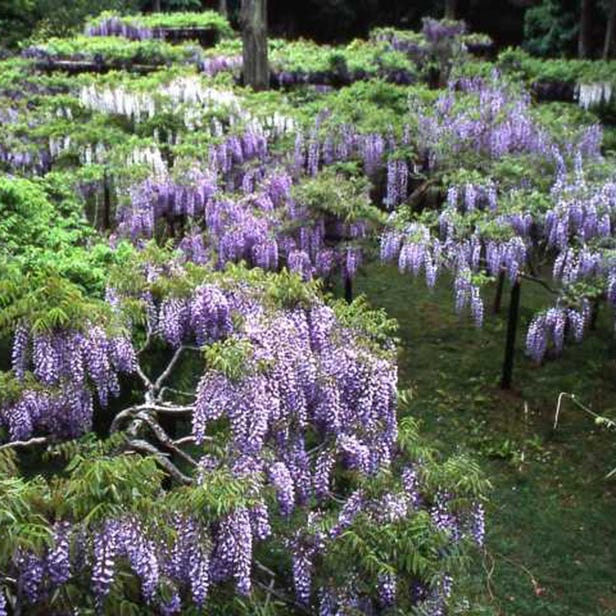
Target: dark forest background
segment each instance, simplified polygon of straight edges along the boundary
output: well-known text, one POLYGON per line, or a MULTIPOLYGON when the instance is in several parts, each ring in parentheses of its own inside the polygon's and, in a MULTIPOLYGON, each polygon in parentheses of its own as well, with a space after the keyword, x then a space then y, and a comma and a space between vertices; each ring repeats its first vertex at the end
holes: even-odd
MULTIPOLYGON (((455 17, 466 21, 471 31, 490 34, 499 48, 512 45, 522 45, 537 55, 599 57, 603 54, 606 28, 616 5, 615 0, 318 0, 268 0, 269 29, 272 35, 293 38, 302 36, 322 42, 339 42, 365 36, 371 27, 386 25, 415 29, 419 28, 423 16, 443 17, 447 8, 455 13, 455 17), (584 40, 580 45, 580 32, 584 40)), ((219 9, 219 0, 0 0, 0 46, 7 48, 15 47, 21 40, 66 34, 81 27, 87 17, 107 9, 129 12, 161 10, 165 11, 219 9)), ((237 22, 240 0, 225 0, 231 22, 237 22)))

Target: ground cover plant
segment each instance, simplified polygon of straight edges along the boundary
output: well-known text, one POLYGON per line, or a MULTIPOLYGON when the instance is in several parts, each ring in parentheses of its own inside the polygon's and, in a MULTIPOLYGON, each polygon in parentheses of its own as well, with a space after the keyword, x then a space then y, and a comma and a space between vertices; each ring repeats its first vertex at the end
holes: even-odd
POLYGON ((513 49, 488 62, 492 42, 459 22, 426 18, 418 33, 380 27, 366 39, 341 45, 269 40, 270 91, 246 88, 241 41, 223 17, 214 13, 130 15, 105 13, 89 22, 83 35, 29 42, 20 53, 0 61, 0 246, 0 613, 57 613, 444 614, 467 613, 610 613, 609 556, 598 548, 610 531, 611 496, 599 478, 609 472, 614 441, 610 429, 612 347, 616 293, 616 165, 606 139, 612 104, 610 63, 539 60, 513 49), (560 396, 602 417, 594 431, 566 405, 566 418, 583 436, 575 449, 572 435, 545 427, 560 396), (586 499, 598 499, 589 536, 566 540, 554 532, 559 497, 571 505, 562 528, 584 525, 586 499), (170 40, 166 32, 202 28, 217 32, 212 42, 170 40), (544 96, 537 84, 566 82, 571 97, 544 96), (565 545, 575 549, 574 574, 566 568, 565 545), (595 479, 585 482, 572 475, 575 463, 595 479))

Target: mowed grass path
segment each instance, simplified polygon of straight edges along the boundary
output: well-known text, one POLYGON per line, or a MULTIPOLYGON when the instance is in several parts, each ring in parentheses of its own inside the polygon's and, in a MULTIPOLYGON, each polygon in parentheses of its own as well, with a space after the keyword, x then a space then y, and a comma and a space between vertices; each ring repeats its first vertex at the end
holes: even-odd
MULTIPOLYGON (((375 264, 367 267, 356 283, 356 293, 365 293, 373 306, 384 307, 400 324, 400 388, 412 390, 411 413, 422 420, 424 435, 445 451, 466 450, 478 459, 494 487, 488 509, 487 546, 469 583, 474 614, 536 615, 616 615, 616 481, 604 478, 616 464, 616 434, 594 424, 593 419, 565 400, 558 430, 551 429, 559 392, 571 392, 594 411, 616 418, 616 348, 611 315, 604 310, 593 333, 580 345, 568 345, 563 356, 540 367, 533 366, 523 353, 527 323, 537 308, 550 305, 548 293, 533 283, 523 283, 513 389, 509 393, 498 390, 505 338, 508 288, 500 315, 494 316, 486 304, 486 326, 478 331, 467 317, 461 318, 454 314, 451 286, 444 279, 433 292, 427 289, 423 281, 400 275, 394 267, 375 264)), ((485 293, 491 301, 494 288, 485 293)))

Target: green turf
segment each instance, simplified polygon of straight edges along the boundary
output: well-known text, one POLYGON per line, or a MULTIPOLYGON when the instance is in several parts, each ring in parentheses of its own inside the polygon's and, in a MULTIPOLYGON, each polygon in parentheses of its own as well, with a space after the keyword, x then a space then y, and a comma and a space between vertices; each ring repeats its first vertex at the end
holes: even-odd
MULTIPOLYGON (((400 322, 400 386, 413 392, 410 412, 422 420, 425 435, 446 451, 461 449, 474 453, 494 485, 488 510, 487 549, 478 559, 470 586, 474 614, 541 615, 595 615, 616 614, 616 482, 604 477, 616 464, 616 434, 596 425, 592 419, 566 401, 557 431, 551 429, 559 392, 571 392, 592 409, 613 418, 616 414, 616 348, 611 315, 604 311, 596 328, 581 345, 569 345, 562 357, 535 368, 523 353, 526 325, 536 309, 549 304, 547 292, 532 283, 523 283, 513 390, 503 393, 498 387, 505 338, 507 301, 500 316, 491 315, 491 307, 486 305, 486 325, 479 331, 469 321, 453 314, 452 291, 446 279, 431 293, 422 281, 399 275, 391 266, 370 265, 356 283, 356 291, 366 294, 373 305, 383 307, 400 322)), ((494 289, 485 294, 491 300, 494 289)))

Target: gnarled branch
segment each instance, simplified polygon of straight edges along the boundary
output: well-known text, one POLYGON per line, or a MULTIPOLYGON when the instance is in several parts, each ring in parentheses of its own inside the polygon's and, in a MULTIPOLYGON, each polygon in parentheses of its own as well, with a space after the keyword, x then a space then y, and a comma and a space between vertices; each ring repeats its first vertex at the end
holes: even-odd
POLYGON ((164 382, 170 375, 173 370, 177 364, 184 350, 185 350, 189 347, 184 346, 180 346, 175 352, 169 363, 165 369, 158 378, 154 384, 153 387, 155 391, 159 390, 164 382))
POLYGON ((145 404, 138 405, 125 409, 117 414, 114 418, 111 425, 110 432, 113 433, 119 431, 121 422, 129 419, 133 416, 145 411, 152 411, 165 414, 174 415, 187 415, 193 413, 196 407, 192 406, 186 406, 166 405, 163 403, 155 404, 143 403, 145 404))
POLYGON ((154 446, 145 440, 139 439, 134 439, 127 442, 127 448, 142 453, 153 456, 161 467, 174 479, 179 483, 186 485, 193 485, 193 479, 182 473, 168 458, 167 455, 160 451, 154 446))
POLYGON ((196 460, 191 456, 178 447, 165 431, 152 416, 144 412, 140 412, 137 417, 143 420, 148 425, 159 441, 179 457, 191 465, 196 467, 198 464, 196 460))
POLYGON ((546 289, 550 293, 554 295, 559 295, 559 292, 554 289, 546 282, 542 280, 537 277, 526 274, 520 273, 519 276, 522 279, 537 283, 546 289))
POLYGON ((50 443, 50 439, 47 437, 34 437, 30 439, 22 441, 14 441, 10 442, 0 445, 0 451, 12 448, 23 448, 35 445, 48 444, 50 443))
POLYGON ((147 375, 145 374, 140 365, 137 365, 136 370, 137 375, 140 377, 144 384, 147 389, 150 390, 154 387, 151 381, 147 375))

